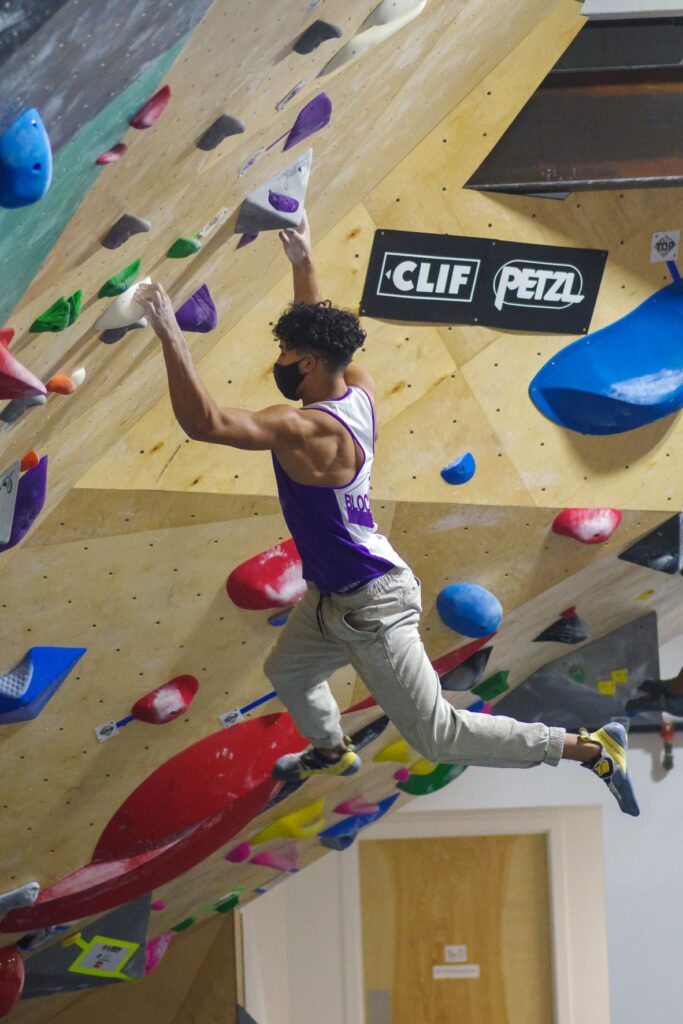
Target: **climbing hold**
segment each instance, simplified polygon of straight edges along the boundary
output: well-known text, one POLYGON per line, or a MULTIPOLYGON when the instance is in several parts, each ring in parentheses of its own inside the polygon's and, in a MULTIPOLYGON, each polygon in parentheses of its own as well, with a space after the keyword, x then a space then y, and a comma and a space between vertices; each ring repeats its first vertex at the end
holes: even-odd
POLYGON ((442 788, 462 775, 466 769, 465 765, 445 764, 439 764, 429 775, 412 775, 407 779, 398 782, 397 788, 404 792, 414 796, 427 795, 442 788))
POLYGON ((98 298, 102 298, 109 297, 114 298, 126 292, 134 283, 141 265, 141 259, 136 259, 135 261, 118 273, 109 278, 100 288, 98 294, 98 298))
POLYGON ((394 774, 394 779, 400 782, 406 781, 410 776, 410 769, 407 767, 400 767, 394 774))
POLYGON ((116 249, 125 243, 129 238, 138 233, 146 232, 151 229, 151 222, 143 218, 130 214, 124 214, 108 231, 101 241, 102 246, 109 249, 116 249))
POLYGON ((70 303, 62 295, 43 313, 38 316, 32 323, 29 329, 30 333, 51 332, 61 332, 69 326, 71 311, 70 303))
POLYGON ((31 108, 22 113, 0 137, 0 207, 15 208, 27 206, 41 199, 49 189, 52 175, 52 158, 50 142, 44 125, 37 110, 31 108))
POLYGON ((16 359, 9 351, 9 345, 14 335, 14 330, 10 328, 0 329, 0 399, 22 399, 47 394, 42 382, 16 359))
POLYGON ((445 626, 468 637, 480 637, 497 631, 502 620, 503 610, 497 598, 484 588, 474 583, 464 582, 447 586, 438 595, 436 603, 437 611, 445 626))
POLYGON ((22 540, 43 508, 46 498, 48 457, 44 456, 35 467, 31 468, 20 478, 18 487, 11 532, 8 540, 0 545, 0 553, 13 547, 22 540))
POLYGON ((198 252, 202 246, 196 235, 191 236, 182 236, 178 238, 168 250, 166 254, 167 258, 180 259, 185 258, 198 252))
POLYGON ((324 799, 320 799, 276 820, 257 833, 250 841, 254 845, 266 842, 274 839, 285 838, 305 839, 317 835, 324 826, 324 799))
POLYGON ((288 871, 291 872, 297 871, 299 866, 299 848, 297 842, 291 842, 263 852, 251 858, 251 863, 269 867, 284 872, 288 871))
POLYGON ((85 652, 86 648, 47 646, 31 648, 21 662, 0 678, 0 724, 8 724, 36 718, 42 709, 61 685, 77 662, 85 652))
POLYGON ((145 976, 149 974, 156 968, 163 958, 168 948, 173 937, 173 932, 168 931, 148 940, 145 947, 144 972, 145 976))
POLYGON ((66 395, 72 394, 76 389, 76 385, 68 375, 61 373, 54 376, 47 381, 46 386, 46 390, 51 393, 66 395))
POLYGON ((319 78, 324 76, 360 57, 373 48, 379 45, 412 21, 423 11, 426 5, 426 0, 415 0, 415 2, 401 4, 401 8, 406 7, 405 13, 390 20, 372 21, 374 12, 366 19, 365 28, 333 56, 325 65, 319 73, 319 78))
POLYGON ((306 84, 306 80, 301 80, 275 105, 275 109, 280 112, 287 106, 292 99, 302 91, 306 84))
POLYGON ((154 125, 166 108, 170 99, 171 93, 170 86, 165 85, 151 97, 135 115, 130 121, 131 127, 141 130, 146 129, 154 125))
POLYGON ((131 715, 136 719, 151 724, 165 724, 174 720, 186 712, 199 689, 199 681, 191 675, 181 675, 158 687, 136 701, 131 711, 131 715))
POLYGON ((251 558, 237 566, 228 576, 226 588, 229 597, 237 607, 249 610, 261 610, 291 606, 303 596, 307 588, 302 576, 302 563, 293 539, 289 539, 251 558))
POLYGON ((467 452, 456 460, 444 467, 441 471, 442 478, 448 483, 454 485, 459 485, 468 482, 474 475, 476 471, 476 463, 474 458, 471 453, 467 452))
POLYGON ((96 160, 96 165, 105 165, 117 162, 126 154, 128 147, 126 143, 118 143, 109 150, 101 154, 96 160))
POLYGON ((276 211, 286 213, 293 213, 298 210, 300 205, 298 201, 289 196, 283 194, 270 191, 268 195, 268 202, 276 211))
POLYGON ((437 764, 425 759, 421 759, 410 766, 410 774, 425 775, 430 775, 437 766, 437 764))
MULTIPOLYGON (((0 412, 0 420, 8 425, 17 421, 29 408, 40 405, 46 404, 46 396, 42 394, 19 399, 15 399, 9 402, 0 412)), ((1 430, 8 429, 4 426, 1 430)), ((0 374, 0 383, 2 378, 0 374)))
POLYGON ((560 618, 535 637, 533 642, 556 642, 573 645, 589 639, 591 634, 588 625, 577 615, 574 606, 561 614, 560 618))
POLYGON ((223 914, 232 911, 239 903, 239 895, 235 893, 216 903, 214 907, 215 912, 223 914))
POLYGON ((655 590, 651 589, 642 592, 641 594, 637 595, 636 600, 642 601, 650 599, 655 593, 655 590))
MULTIPOLYGON (((509 680, 509 671, 501 670, 476 686, 472 691, 484 705, 509 689, 508 678, 509 680)), ((485 706, 475 709, 479 712, 487 714, 485 706)), ((468 710, 474 710, 471 706, 468 710)))
POLYGON ((280 627, 285 625, 288 619, 292 609, 285 609, 283 612, 274 614, 268 617, 268 624, 275 627, 280 627))
POLYGON ((379 737, 384 731, 389 724, 389 720, 388 716, 384 715, 374 721, 352 733, 351 738, 353 746, 357 752, 379 737))
POLYGON ((105 330, 100 336, 100 341, 106 344, 113 344, 119 341, 128 333, 134 330, 147 327, 148 323, 147 319, 143 317, 136 321, 136 322, 125 327, 105 330))
POLYGON ((330 122, 332 114, 332 102, 323 91, 306 104, 299 113, 292 128, 288 134, 283 151, 289 150, 306 138, 322 129, 330 122))
POLYGON ((185 919, 176 925, 170 930, 177 933, 186 930, 196 923, 196 917, 192 916, 185 919))
POLYGON ((142 284, 147 285, 151 283, 151 277, 146 277, 130 286, 112 302, 108 308, 94 324, 96 330, 108 330, 122 328, 126 328, 140 320, 143 316, 144 310, 135 297, 138 286, 142 284))
POLYGON ((656 421, 677 411, 683 406, 683 359, 675 340, 680 332, 683 315, 683 280, 679 280, 658 291, 620 320, 574 342, 561 350, 539 371, 530 384, 529 395, 539 410, 548 418, 559 425, 582 434, 603 435, 628 431, 656 421))
POLYGON ((394 794, 378 803, 376 811, 371 814, 356 814, 337 823, 320 833, 320 841, 322 845, 338 851, 342 851, 351 845, 361 830, 380 818, 389 811, 400 795, 394 794))
MULTIPOLYGON (((22 473, 29 469, 33 468, 40 462, 39 457, 35 451, 31 449, 21 458, 20 469, 22 473)), ((1 480, 0 485, 1 487, 1 480)))
POLYGON ((409 745, 405 739, 399 738, 376 753, 373 757, 373 762, 394 762, 409 763, 415 760, 418 756, 409 745))
POLYGON ((40 891, 40 883, 36 881, 32 881, 0 895, 0 916, 3 916, 11 910, 21 907, 31 906, 35 901, 40 891))
POLYGON ((77 388, 85 381, 86 377, 86 371, 84 367, 80 367, 73 371, 70 376, 72 381, 77 388))
POLYGON ((322 20, 316 20, 308 27, 295 43, 293 47, 294 52, 302 55, 310 53, 316 49, 324 42, 331 39, 343 36, 343 30, 337 26, 322 20))
POLYGON ((609 508, 568 508, 559 513, 552 524, 552 531, 557 534, 571 537, 582 543, 588 544, 601 543, 607 540, 614 532, 620 524, 622 517, 621 511, 609 508))
POLYGON ((236 233, 251 233, 297 226, 301 220, 302 213, 300 209, 304 205, 312 161, 313 151, 309 148, 297 161, 250 194, 243 202, 235 229, 236 233), (274 209, 269 200, 270 193, 286 196, 300 204, 292 211, 274 209))
POLYGON ((151 904, 151 911, 162 911, 166 908, 166 903, 164 899, 158 899, 151 904))
POLYGON ((379 809, 378 803, 369 803, 363 796, 359 795, 342 802, 333 808, 334 813, 345 815, 366 815, 376 813, 379 809))
POLYGON ((80 314, 82 301, 82 290, 78 290, 67 299, 69 310, 68 325, 71 326, 77 319, 80 314))
POLYGON ((227 854, 226 854, 224 859, 234 863, 241 863, 249 859, 251 851, 250 844, 247 842, 242 842, 227 854))
POLYGON ((20 468, 20 462, 15 462, 0 478, 0 543, 6 543, 10 538, 17 496, 20 468))
POLYGON ((240 249, 245 247, 250 244, 258 238, 259 232, 254 232, 252 233, 244 233, 241 237, 235 249, 240 249))
POLYGON ((207 285, 203 284, 176 312, 175 316, 180 329, 188 332, 207 333, 216 327, 218 320, 217 311, 207 285))
POLYGON ((9 1014, 22 994, 25 979, 24 962, 17 947, 13 945, 0 949, 0 1017, 4 1017, 9 1014))
POLYGON ((443 690, 450 691, 470 691, 481 681, 493 648, 489 646, 476 652, 463 662, 440 677, 440 683, 443 690))
POLYGON ((223 142, 225 138, 245 132, 245 124, 239 119, 226 114, 222 114, 209 126, 198 140, 196 144, 199 149, 203 151, 210 151, 216 148, 223 142))
POLYGON ((383 0, 369 14, 361 26, 361 31, 374 26, 389 24, 408 15, 415 15, 416 10, 424 6, 420 0, 383 0))
POLYGON ((641 538, 619 555, 620 559, 658 571, 673 575, 681 571, 683 567, 683 513, 678 513, 665 521, 653 531, 641 538))

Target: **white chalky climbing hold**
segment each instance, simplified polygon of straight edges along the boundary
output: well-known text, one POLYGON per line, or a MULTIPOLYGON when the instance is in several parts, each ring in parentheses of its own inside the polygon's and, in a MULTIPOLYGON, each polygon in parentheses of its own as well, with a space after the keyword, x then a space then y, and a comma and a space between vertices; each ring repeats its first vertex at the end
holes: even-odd
POLYGON ((33 904, 37 898, 41 888, 40 883, 36 881, 31 881, 13 890, 0 894, 0 916, 3 916, 12 910, 29 906, 33 904))
POLYGON ((70 375, 72 381, 77 387, 85 381, 86 377, 86 371, 84 367, 80 367, 72 372, 70 375))
POLYGON ((415 17, 424 9, 425 3, 421 0, 383 0, 380 4, 370 13, 361 26, 361 31, 374 26, 385 25, 408 16, 415 17))
POLYGON ((325 65, 319 73, 319 78, 327 75, 348 63, 359 58, 367 52, 380 44, 414 20, 424 10, 427 0, 419 0, 419 3, 403 16, 381 24, 374 24, 362 31, 343 47, 325 65))
POLYGON ((135 299, 135 293, 140 284, 151 284, 151 278, 147 277, 130 286, 125 292, 117 297, 105 312, 96 322, 94 326, 98 330, 108 330, 127 327, 135 323, 143 317, 144 311, 142 307, 135 299))

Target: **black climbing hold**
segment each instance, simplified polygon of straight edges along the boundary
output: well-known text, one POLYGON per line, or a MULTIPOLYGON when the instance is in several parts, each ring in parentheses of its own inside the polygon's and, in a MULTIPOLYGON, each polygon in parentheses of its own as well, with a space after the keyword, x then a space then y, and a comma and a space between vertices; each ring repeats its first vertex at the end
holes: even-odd
POLYGON ((677 513, 649 534, 639 540, 618 556, 620 559, 661 572, 673 575, 680 571, 682 567, 682 549, 683 513, 677 513))
POLYGON ((488 646, 476 652, 459 665, 444 674, 440 679, 442 689, 449 691, 471 691, 480 683, 483 678, 493 647, 488 646))
POLYGON ((354 746, 357 751, 368 745, 380 736, 389 724, 389 720, 388 716, 384 715, 352 734, 351 739, 354 746))
POLYGON ((553 623, 533 640, 536 642, 557 642, 572 645, 587 640, 590 636, 590 630, 586 623, 577 615, 561 617, 553 623))
POLYGON ((263 810, 265 811, 280 803, 299 789, 308 780, 303 780, 286 782, 276 795, 267 803, 263 810))
POLYGON ((116 249, 125 243, 133 234, 150 231, 151 223, 147 220, 131 214, 124 214, 109 230, 102 240, 101 244, 108 249, 116 249))
POLYGON ((211 124, 197 141, 196 145, 201 150, 206 151, 210 151, 214 149, 224 141, 224 139, 233 135, 245 132, 245 125, 241 120, 230 115, 222 114, 211 124))
POLYGON ((294 52, 301 54, 307 54, 313 52, 319 45, 328 40, 341 37, 343 34, 343 30, 337 26, 322 20, 316 20, 309 27, 299 38, 293 47, 294 52))
POLYGON ((147 321, 145 317, 130 325, 119 328, 113 328, 103 331, 100 335, 100 341, 106 344, 113 344, 121 340, 127 333, 136 329, 147 327, 147 321))

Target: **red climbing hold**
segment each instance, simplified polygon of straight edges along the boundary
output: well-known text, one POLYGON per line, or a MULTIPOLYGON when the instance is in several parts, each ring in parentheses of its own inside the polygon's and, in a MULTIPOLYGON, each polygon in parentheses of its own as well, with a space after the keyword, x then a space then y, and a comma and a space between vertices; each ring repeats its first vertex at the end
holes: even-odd
POLYGON ((21 995, 24 984, 24 965, 23 960, 16 946, 13 945, 0 949, 0 1017, 4 1017, 9 1014, 21 995))
POLYGON ((118 143, 109 150, 101 154, 96 160, 96 164, 101 165, 111 164, 119 161, 124 156, 128 149, 127 143, 118 143))
POLYGON ((134 128, 142 130, 150 127, 157 121, 164 111, 170 99, 171 93, 170 86, 165 85, 155 94, 149 99, 130 121, 130 125, 134 128))
POLYGON ((552 528, 553 532, 560 535, 569 536, 582 543, 588 544, 601 543, 609 539, 621 522, 622 514, 620 510, 609 508, 569 508, 558 514, 553 523, 552 528))
POLYGON ((199 685, 198 680, 190 675, 181 675, 158 687, 139 699, 134 705, 131 712, 134 718, 150 724, 165 724, 184 714, 197 692, 199 685))
POLYGON ((37 466, 40 460, 40 458, 34 450, 29 450, 22 458, 20 464, 20 471, 24 472, 37 466))
POLYGON ((0 329, 0 399, 9 399, 25 398, 47 394, 44 384, 9 352, 9 345, 14 335, 14 330, 10 328, 0 329))
POLYGON ((306 585, 302 575, 302 563, 293 539, 289 540, 270 548, 237 566, 229 575, 226 586, 227 592, 232 601, 240 608, 251 610, 258 610, 293 606, 306 592, 306 585))

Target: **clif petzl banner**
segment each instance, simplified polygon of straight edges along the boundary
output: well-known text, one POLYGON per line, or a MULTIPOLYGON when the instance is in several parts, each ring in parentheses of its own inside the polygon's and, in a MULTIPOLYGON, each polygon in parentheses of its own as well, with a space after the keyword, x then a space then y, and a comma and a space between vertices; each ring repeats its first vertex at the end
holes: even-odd
POLYGON ((607 251, 537 245, 461 236, 378 230, 375 235, 359 314, 377 318, 424 323, 464 323, 525 332, 562 333, 586 333, 589 327, 607 256, 607 251))

